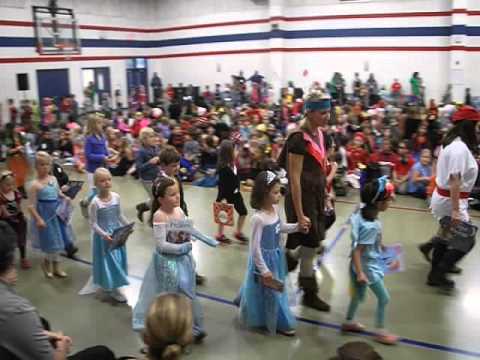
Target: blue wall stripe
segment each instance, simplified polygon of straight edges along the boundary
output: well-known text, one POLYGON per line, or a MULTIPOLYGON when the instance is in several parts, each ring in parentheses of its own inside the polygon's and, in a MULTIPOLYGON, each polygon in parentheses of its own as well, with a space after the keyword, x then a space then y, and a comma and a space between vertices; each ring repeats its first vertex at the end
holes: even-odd
MULTIPOLYGON (((359 37, 401 37, 434 36, 443 37, 452 35, 459 35, 480 36, 480 27, 469 27, 462 25, 453 25, 455 26, 435 27, 382 28, 332 29, 290 30, 275 30, 267 32, 261 32, 205 36, 162 40, 88 39, 81 39, 82 47, 91 48, 156 48, 214 43, 267 40, 271 38, 296 39, 359 37)), ((35 39, 31 37, 0 37, 0 47, 35 47, 35 39)))

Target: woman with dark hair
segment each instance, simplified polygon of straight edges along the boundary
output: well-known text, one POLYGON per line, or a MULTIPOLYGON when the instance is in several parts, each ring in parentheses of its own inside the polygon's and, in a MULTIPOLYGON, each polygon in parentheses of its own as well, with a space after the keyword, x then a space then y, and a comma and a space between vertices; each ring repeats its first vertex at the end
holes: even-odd
POLYGON ((98 346, 87 349, 67 358, 73 339, 60 333, 48 331, 43 327, 49 323, 40 318, 32 304, 26 299, 16 294, 13 288, 17 280, 15 264, 16 233, 6 222, 0 221, 0 232, 2 236, 0 243, 0 359, 7 360, 33 359, 38 360, 62 360, 66 359, 77 360, 114 360, 115 356, 109 349, 103 346, 98 346))
POLYGON ((279 165, 287 170, 289 182, 289 189, 285 201, 285 209, 288 223, 298 222, 301 227, 309 227, 308 234, 294 233, 288 235, 287 246, 287 259, 289 271, 293 271, 299 260, 300 264, 299 286, 304 290, 303 305, 321 311, 329 311, 331 307, 317 296, 318 286, 313 265, 320 243, 325 238, 326 226, 325 208, 326 200, 326 176, 327 156, 324 141, 324 136, 321 130, 328 123, 331 107, 331 99, 320 93, 311 93, 305 103, 306 112, 305 117, 299 130, 290 134, 278 160, 279 165))
MULTIPOLYGON (((446 135, 438 159, 436 173, 436 188, 432 196, 431 206, 434 217, 440 220, 446 217, 451 217, 454 227, 461 222, 466 223, 470 222, 468 211, 468 197, 476 181, 478 173, 478 165, 474 155, 478 152, 478 145, 475 129, 480 118, 480 113, 472 107, 464 106, 453 115, 454 126, 446 135)), ((438 234, 432 238, 431 242, 423 245, 419 248, 426 256, 433 246, 432 266, 428 278, 427 285, 450 289, 454 289, 454 282, 446 277, 446 273, 453 272, 460 273, 460 269, 456 268, 456 263, 464 257, 474 247, 474 240, 468 243, 463 240, 457 239, 447 240, 444 231, 441 226, 438 234)))

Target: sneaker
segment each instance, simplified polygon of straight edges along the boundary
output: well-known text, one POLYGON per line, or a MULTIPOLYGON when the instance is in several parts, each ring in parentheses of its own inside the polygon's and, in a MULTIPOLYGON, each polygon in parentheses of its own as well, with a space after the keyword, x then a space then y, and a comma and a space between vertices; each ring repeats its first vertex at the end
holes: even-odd
POLYGON ((32 266, 29 260, 25 258, 23 259, 21 259, 20 265, 22 269, 27 270, 25 269, 30 269, 32 266))
POLYGON ((341 326, 341 331, 344 332, 353 332, 355 333, 362 332, 365 330, 365 326, 362 325, 362 324, 355 322, 351 323, 343 323, 341 326))
POLYGON ((231 244, 232 242, 233 241, 225 236, 225 235, 221 234, 223 235, 218 235, 214 238, 219 242, 225 244, 231 244))
POLYGON ((243 243, 247 243, 248 242, 248 238, 243 234, 239 232, 235 233, 235 238, 243 243))
POLYGON ((116 289, 112 291, 109 294, 114 300, 120 303, 126 303, 127 301, 126 297, 118 290, 116 289))

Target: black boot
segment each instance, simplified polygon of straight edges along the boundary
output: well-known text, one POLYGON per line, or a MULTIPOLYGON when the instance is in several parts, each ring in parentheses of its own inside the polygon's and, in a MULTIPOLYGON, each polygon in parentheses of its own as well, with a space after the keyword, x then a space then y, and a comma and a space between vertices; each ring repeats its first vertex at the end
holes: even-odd
POLYGON ((298 265, 299 261, 292 256, 289 252, 288 250, 285 252, 287 265, 288 272, 291 272, 295 270, 298 265))
POLYGON ((195 277, 196 285, 200 285, 198 286, 204 285, 206 281, 206 277, 198 274, 197 272, 195 275, 195 277))
POLYGON ((446 277, 446 273, 448 272, 449 268, 445 263, 445 258, 448 252, 449 252, 447 243, 443 242, 436 242, 434 246, 432 261, 432 267, 427 280, 427 285, 441 288, 447 290, 452 290, 456 284, 454 282, 446 277))
POLYGON ((73 259, 75 258, 75 254, 77 253, 79 249, 75 245, 71 244, 69 244, 65 249, 67 257, 71 259, 73 259))
POLYGON ((136 206, 137 213, 137 217, 139 220, 139 221, 143 223, 143 213, 149 210, 151 210, 150 209, 147 203, 141 203, 136 206))
POLYGON ((302 305, 312 308, 319 311, 328 312, 330 311, 330 305, 329 305, 318 297, 317 293, 318 291, 318 287, 317 282, 315 277, 299 277, 299 286, 303 289, 304 293, 302 301, 302 305))

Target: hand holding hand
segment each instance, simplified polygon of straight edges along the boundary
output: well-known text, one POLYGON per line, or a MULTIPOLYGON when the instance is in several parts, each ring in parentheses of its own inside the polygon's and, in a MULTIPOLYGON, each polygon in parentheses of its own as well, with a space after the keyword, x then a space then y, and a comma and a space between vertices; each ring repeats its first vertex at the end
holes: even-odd
POLYGON ((305 224, 303 225, 299 225, 299 231, 304 234, 308 234, 310 230, 310 226, 309 226, 305 224))
POLYGON ((311 225, 311 221, 308 217, 304 216, 300 218, 299 219, 298 221, 300 226, 302 227, 306 226, 310 227, 311 225))

